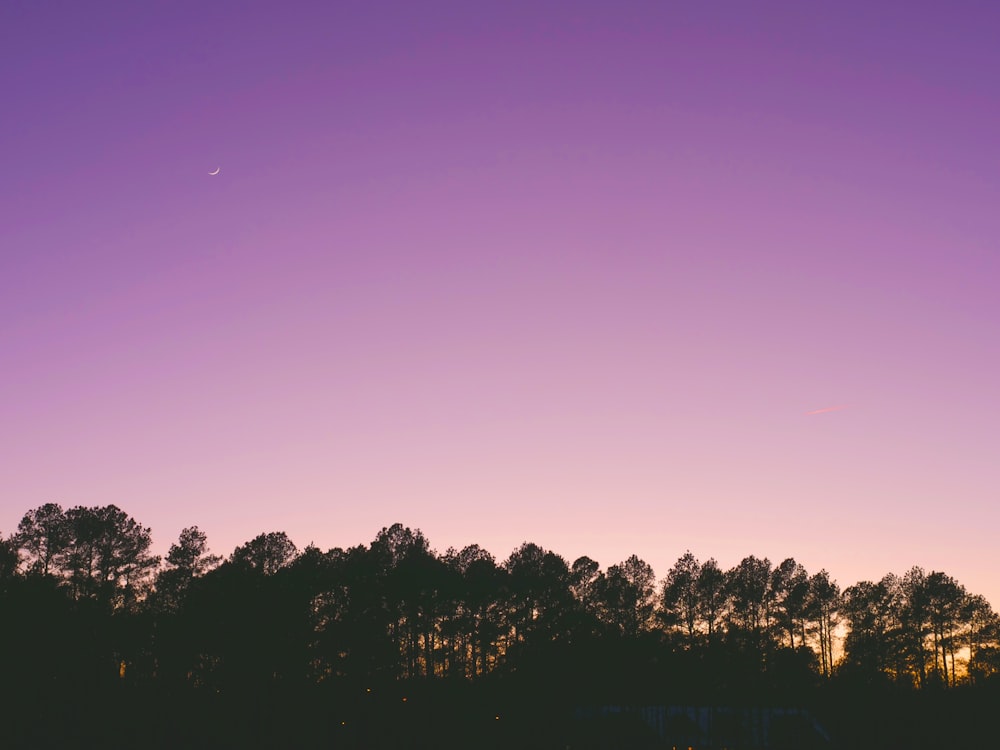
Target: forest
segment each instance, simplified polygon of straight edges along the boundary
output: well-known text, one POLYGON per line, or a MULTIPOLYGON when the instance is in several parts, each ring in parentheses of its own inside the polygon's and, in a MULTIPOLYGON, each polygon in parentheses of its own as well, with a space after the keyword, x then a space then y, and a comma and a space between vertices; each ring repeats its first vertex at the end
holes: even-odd
MULTIPOLYGON (((15 531, 0 538, 0 658, 4 671, 5 734, 18 746, 62 746, 72 738, 111 747, 510 747, 611 747, 616 742, 579 719, 582 710, 602 706, 780 706, 807 709, 829 730, 816 747, 942 747, 999 735, 986 717, 1000 699, 1000 620, 989 603, 945 573, 917 568, 841 588, 825 570, 810 573, 791 557, 776 564, 751 555, 729 570, 685 552, 661 579, 636 555, 605 568, 587 556, 572 561, 527 541, 500 562, 477 544, 437 553, 420 530, 396 524, 383 528, 371 542, 346 549, 297 548, 284 532, 261 533, 223 558, 211 553, 206 535, 195 526, 184 529, 162 560, 151 553, 151 530, 115 506, 67 508, 51 503, 26 512, 15 531)), ((628 746, 660 746, 651 734, 628 746)))

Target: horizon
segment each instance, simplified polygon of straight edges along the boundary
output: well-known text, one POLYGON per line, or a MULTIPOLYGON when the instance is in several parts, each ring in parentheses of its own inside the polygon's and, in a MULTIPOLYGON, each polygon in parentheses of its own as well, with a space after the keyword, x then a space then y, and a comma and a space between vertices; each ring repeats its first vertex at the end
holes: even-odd
POLYGON ((790 1, 689 7, 643 2, 466 4, 434 0, 339 6, 307 1, 280 7, 154 3, 138 8, 22 5, 0 8, 0 79, 10 116, 0 119, 0 418, 0 533, 11 534, 27 509, 115 504, 151 530, 160 555, 186 526, 200 527, 222 556, 262 532, 285 531, 300 548, 364 545, 396 521, 422 531, 436 550, 478 543, 501 561, 525 540, 572 559, 587 554, 606 568, 636 554, 662 578, 686 550, 727 570, 749 554, 826 570, 843 587, 917 567, 941 571, 1000 606, 995 530, 1000 522, 1000 364, 998 87, 1000 7, 974 2, 899 11, 855 1, 815 10, 790 1))
MULTIPOLYGON (((369 549, 381 534, 397 524, 426 538, 430 553, 440 559, 451 551, 459 552, 465 547, 475 545, 491 554, 497 566, 503 566, 526 544, 535 544, 548 553, 557 554, 570 568, 578 558, 591 557, 603 574, 612 566, 621 564, 633 556, 650 565, 654 575, 654 601, 659 601, 670 570, 688 552, 701 564, 714 560, 722 572, 729 572, 745 559, 753 557, 769 563, 773 571, 789 557, 802 566, 803 561, 792 555, 771 556, 749 552, 730 562, 718 559, 715 555, 702 556, 687 548, 668 565, 658 567, 640 554, 628 553, 613 561, 596 560, 586 553, 567 555, 557 549, 530 539, 525 539, 513 546, 509 553, 499 554, 472 539, 459 545, 438 546, 419 526, 398 522, 384 524, 369 539, 329 546, 317 545, 311 542, 303 544, 286 535, 296 548, 295 558, 313 546, 321 553, 345 552, 358 547, 369 549)), ((876 583, 891 575, 901 579, 912 569, 919 568, 928 575, 938 572, 947 574, 971 596, 982 595, 992 605, 992 600, 981 591, 971 590, 958 578, 947 571, 914 564, 898 570, 888 570, 879 575, 843 582, 826 566, 815 568, 803 565, 809 576, 824 572, 829 575, 829 580, 838 586, 841 591, 864 581, 876 583)), ((254 539, 273 533, 286 533, 279 529, 267 529, 251 536, 226 551, 213 547, 210 537, 206 533, 206 547, 203 554, 219 555, 218 564, 231 562, 238 551, 254 539)), ((166 561, 168 550, 177 540, 164 543, 158 540, 154 530, 145 526, 149 530, 151 541, 149 552, 156 557, 156 568, 160 570, 170 566, 166 561)), ((134 517, 124 507, 119 509, 142 526, 142 520, 134 517)), ((195 528, 205 533, 196 523, 184 528, 195 528)), ((0 537, 8 540, 12 534, 5 534, 0 537)), ((62 511, 70 510, 70 506, 65 506, 62 511)))

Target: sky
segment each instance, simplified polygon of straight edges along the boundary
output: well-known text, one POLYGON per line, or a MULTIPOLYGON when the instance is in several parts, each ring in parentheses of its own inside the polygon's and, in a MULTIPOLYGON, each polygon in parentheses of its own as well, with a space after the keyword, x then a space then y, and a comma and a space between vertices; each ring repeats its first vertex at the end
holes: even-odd
POLYGON ((221 555, 262 532, 284 530, 301 548, 361 545, 395 521, 423 531, 438 551, 478 542, 502 561, 523 541, 609 566, 637 553, 661 578, 686 550, 730 568, 749 554, 827 569, 842 586, 919 566, 944 571, 1000 607, 1000 246, 1000 6, 993 2, 484 2, 14 2, 0 4, 0 528, 7 535, 26 511, 44 504, 117 505, 149 527, 162 554, 185 526, 198 525, 221 555))

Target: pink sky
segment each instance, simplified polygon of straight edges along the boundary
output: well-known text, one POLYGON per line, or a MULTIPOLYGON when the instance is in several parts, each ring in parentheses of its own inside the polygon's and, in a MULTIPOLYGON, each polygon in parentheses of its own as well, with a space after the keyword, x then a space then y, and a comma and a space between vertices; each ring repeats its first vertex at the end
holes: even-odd
POLYGON ((162 552, 185 526, 199 525, 220 554, 262 531, 284 530, 302 547, 364 544, 395 520, 423 530, 438 550, 478 542, 501 559, 526 539, 573 558, 586 553, 606 566, 638 553, 662 576, 686 549, 729 568, 749 553, 826 569, 844 586, 918 565, 944 571, 1000 607, 996 532, 1000 518, 1000 181, 999 8, 988 2, 941 3, 938 10, 847 1, 807 13, 802 3, 534 2, 489 3, 6 3, 0 10, 0 529, 9 534, 25 511, 44 503, 118 505, 149 526, 162 552))

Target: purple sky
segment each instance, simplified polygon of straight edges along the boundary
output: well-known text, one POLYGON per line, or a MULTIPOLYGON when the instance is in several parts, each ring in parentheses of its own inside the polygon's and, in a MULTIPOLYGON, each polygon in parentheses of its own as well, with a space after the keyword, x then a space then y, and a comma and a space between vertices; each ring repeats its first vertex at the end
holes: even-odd
POLYGON ((478 542, 502 559, 524 539, 609 566, 636 552, 662 576, 686 549, 729 568, 746 555, 798 558, 812 573, 825 566, 842 585, 919 565, 944 571, 1000 606, 1000 247, 1000 5, 992 1, 939 3, 599 2, 23 2, 0 3, 0 530, 9 534, 25 511, 44 503, 118 505, 149 526, 162 552, 185 525, 200 525, 219 554, 263 531, 284 530, 302 547, 363 544, 395 520, 424 530, 437 550, 478 542))

